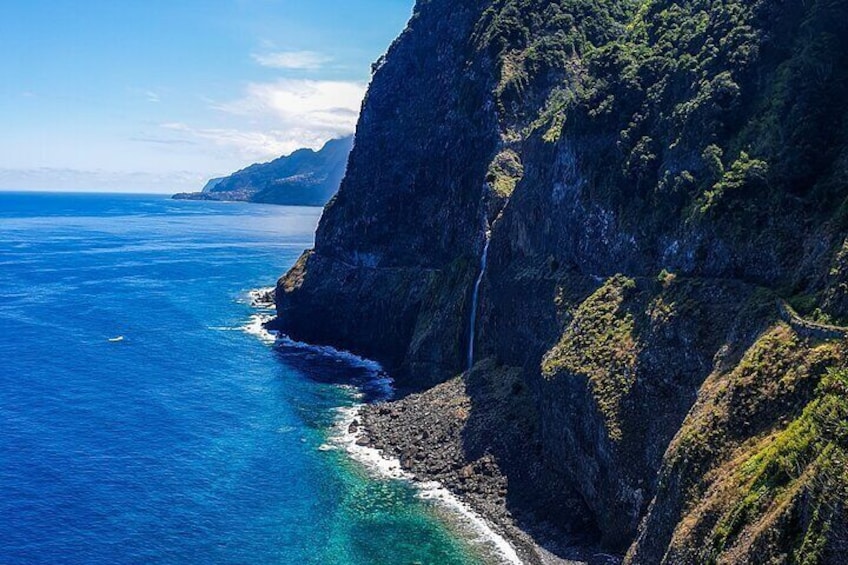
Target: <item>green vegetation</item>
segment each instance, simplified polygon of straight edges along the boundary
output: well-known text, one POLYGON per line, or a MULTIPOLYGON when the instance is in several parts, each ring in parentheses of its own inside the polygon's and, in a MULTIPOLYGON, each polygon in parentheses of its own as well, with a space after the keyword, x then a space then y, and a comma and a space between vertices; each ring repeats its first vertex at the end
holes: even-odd
MULTIPOLYGON (((768 0, 496 0, 482 14, 472 39, 476 54, 489 62, 495 83, 495 99, 503 131, 504 149, 490 165, 488 179, 496 194, 508 198, 523 177, 524 142, 537 139, 571 154, 582 176, 579 191, 596 205, 615 214, 622 227, 633 233, 661 233, 671 227, 703 228, 731 247, 767 247, 777 256, 797 254, 802 241, 791 236, 812 225, 846 221, 848 209, 844 191, 848 178, 848 122, 844 101, 848 98, 848 36, 838 23, 848 21, 848 3, 825 0, 789 3, 779 9, 768 0)), ((848 286, 843 272, 805 313, 816 321, 834 323, 848 315, 848 286)), ((793 280, 788 294, 808 291, 804 281, 793 280)))
POLYGON ((563 371, 588 378, 592 394, 605 422, 610 438, 616 441, 622 439, 621 420, 622 403, 634 381, 638 349, 633 333, 635 316, 623 307, 626 297, 637 288, 634 280, 621 276, 612 278, 579 306, 572 322, 564 333, 558 345, 551 350, 542 361, 542 374, 550 380, 563 371))
MULTIPOLYGON (((722 183, 727 156, 743 167, 748 157, 741 156, 744 145, 735 140, 734 129, 742 111, 742 85, 752 65, 758 59, 763 38, 754 25, 762 3, 737 0, 672 2, 655 0, 643 3, 628 27, 629 33, 623 39, 603 46, 590 54, 588 64, 595 78, 586 104, 597 126, 619 128, 619 149, 626 156, 619 179, 608 189, 612 198, 629 181, 635 184, 637 195, 653 205, 660 205, 665 214, 683 210, 690 200, 700 197, 707 201, 706 208, 729 187, 722 183)), ((736 176, 726 179, 726 184, 734 181, 736 176)))
POLYGON ((810 508, 809 517, 794 526, 800 531, 786 533, 792 534, 791 563, 819 563, 822 557, 835 507, 845 502, 848 486, 848 371, 831 369, 822 380, 816 391, 814 400, 783 430, 759 442, 739 468, 734 480, 741 496, 737 503, 728 509, 718 522, 712 533, 712 557, 713 561, 733 543, 745 528, 768 527, 768 512, 802 504, 810 508))
MULTIPOLYGON (((701 214, 705 214, 715 209, 723 203, 726 209, 729 201, 739 201, 739 196, 754 195, 766 187, 768 170, 768 166, 766 162, 756 159, 752 159, 743 151, 740 156, 733 164, 730 169, 723 174, 721 180, 714 185, 712 189, 704 194, 699 210, 701 214)), ((756 202, 750 199, 746 202, 756 202)))
POLYGON ((504 149, 492 162, 487 176, 487 180, 498 195, 503 197, 507 197, 511 195, 516 186, 523 176, 524 170, 518 154, 514 151, 510 149, 504 149))
POLYGON ((684 469, 694 482, 680 492, 688 508, 681 518, 674 550, 697 562, 712 563, 749 562, 753 555, 760 557, 784 555, 787 563, 819 563, 831 539, 830 525, 843 513, 848 487, 848 374, 845 368, 843 351, 840 342, 815 343, 802 338, 782 322, 764 333, 729 374, 713 376, 703 389, 704 401, 686 423, 669 451, 670 468, 684 469))
POLYGON ((659 274, 656 280, 665 287, 669 286, 675 282, 678 276, 664 268, 659 274))
MULTIPOLYGON (((646 211, 659 223, 676 216, 702 222, 704 214, 728 219, 742 231, 763 221, 778 208, 789 210, 800 202, 814 205, 822 215, 832 215, 840 205, 848 166, 848 155, 841 168, 825 168, 848 143, 848 127, 843 127, 844 100, 848 97, 848 38, 837 22, 848 20, 848 7, 843 3, 815 0, 778 9, 765 0, 603 0, 499 0, 486 10, 477 27, 474 44, 495 63, 498 74, 495 96, 508 140, 517 141, 537 133, 548 143, 565 137, 615 135, 618 143, 579 157, 588 170, 603 171, 588 188, 609 206, 633 217, 646 211)), ((509 193, 513 176, 497 184, 498 192, 509 193)))
POLYGON ((498 0, 485 11, 477 27, 476 38, 477 48, 496 61, 499 74, 496 95, 500 112, 509 128, 522 136, 529 123, 537 122, 540 114, 556 120, 563 116, 561 111, 581 94, 577 78, 581 67, 580 58, 595 46, 607 43, 624 32, 624 22, 628 21, 637 4, 636 0, 626 1, 560 0, 498 0))

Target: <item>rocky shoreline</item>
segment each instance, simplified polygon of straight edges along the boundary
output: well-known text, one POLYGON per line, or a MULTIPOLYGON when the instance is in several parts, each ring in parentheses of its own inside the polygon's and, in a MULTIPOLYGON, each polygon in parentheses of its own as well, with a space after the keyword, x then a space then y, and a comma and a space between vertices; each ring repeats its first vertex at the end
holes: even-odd
MULTIPOLYGON (((295 340, 332 345, 381 362, 400 388, 423 393, 364 411, 362 422, 372 442, 421 478, 435 478, 506 530, 511 523, 561 559, 590 560, 602 552, 561 550, 552 540, 624 555, 627 565, 790 562, 842 564, 848 551, 848 397, 848 350, 841 327, 848 319, 848 70, 848 2, 727 2, 628 1, 594 2, 421 0, 406 29, 374 67, 344 181, 321 217, 314 244, 277 283, 277 329, 295 340), (478 367, 463 377, 472 338, 478 367)), ((544 562, 528 544, 527 562, 544 562)))
POLYGON ((500 373, 484 362, 481 367, 422 393, 410 395, 395 401, 363 406, 357 419, 350 423, 347 432, 357 436, 356 445, 377 449, 386 457, 397 458, 402 469, 420 482, 436 481, 488 521, 498 533, 508 539, 523 563, 530 565, 557 565, 583 563, 594 565, 610 565, 619 563, 621 559, 582 546, 574 537, 558 529, 511 496, 504 467, 509 468, 517 459, 538 476, 542 474, 535 448, 535 433, 528 417, 530 407, 521 402, 526 392, 520 389, 518 375, 506 370, 500 373), (575 540, 574 545, 564 545, 562 540, 575 540), (502 433, 491 434, 492 426, 502 433), (490 378, 494 369, 499 378, 490 378), (488 437, 480 438, 479 433, 486 433, 488 437), (501 426, 508 422, 512 427, 501 426))
POLYGON ((276 304, 275 299, 276 291, 275 287, 269 287, 265 288, 260 288, 252 290, 248 293, 248 300, 252 308, 259 309, 274 309, 276 304))

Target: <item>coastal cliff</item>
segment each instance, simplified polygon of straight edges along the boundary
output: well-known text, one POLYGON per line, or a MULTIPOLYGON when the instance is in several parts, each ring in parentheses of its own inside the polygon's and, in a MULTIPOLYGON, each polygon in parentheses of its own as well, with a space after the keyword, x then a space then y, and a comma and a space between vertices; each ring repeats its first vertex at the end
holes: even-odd
POLYGON ((179 200, 202 200, 247 202, 296 206, 324 206, 337 191, 345 172, 348 157, 353 144, 353 136, 330 140, 319 150, 301 149, 267 163, 254 164, 229 176, 209 180, 201 192, 176 194, 173 198, 179 200))
POLYGON ((376 64, 342 188, 325 209, 314 245, 278 283, 276 327, 293 338, 348 349, 383 362, 407 397, 390 407, 373 407, 364 417, 372 443, 399 455, 405 466, 422 476, 440 478, 494 520, 526 530, 543 549, 525 551, 527 562, 543 562, 552 555, 590 560, 611 553, 630 563, 838 563, 848 550, 848 429, 848 374, 843 326, 848 318, 848 109, 848 3, 840 1, 574 0, 420 0, 406 30, 376 64))

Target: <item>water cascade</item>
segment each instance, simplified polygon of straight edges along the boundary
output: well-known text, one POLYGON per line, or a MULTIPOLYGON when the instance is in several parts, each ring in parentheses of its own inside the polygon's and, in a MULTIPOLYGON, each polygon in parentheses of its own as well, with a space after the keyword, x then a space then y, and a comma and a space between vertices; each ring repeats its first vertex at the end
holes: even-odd
POLYGON ((469 371, 472 367, 474 362, 474 350, 476 334, 476 325, 478 314, 479 291, 486 271, 487 265, 489 248, 491 240, 491 233, 488 229, 485 231, 483 251, 481 257, 479 273, 474 285, 472 297, 472 305, 470 315, 468 352, 467 355, 467 364, 469 371))

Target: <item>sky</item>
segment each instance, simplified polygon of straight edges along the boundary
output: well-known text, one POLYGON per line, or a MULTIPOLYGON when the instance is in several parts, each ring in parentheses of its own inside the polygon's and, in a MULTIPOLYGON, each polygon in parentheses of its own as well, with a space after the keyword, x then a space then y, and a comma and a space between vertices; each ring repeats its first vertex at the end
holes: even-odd
POLYGON ((0 190, 58 190, 170 193, 199 190, 208 178, 229 174, 252 163, 267 161, 303 147, 319 148, 327 140, 353 132, 372 65, 403 29, 412 11, 413 0, 4 0, 0 29, 0 190))

